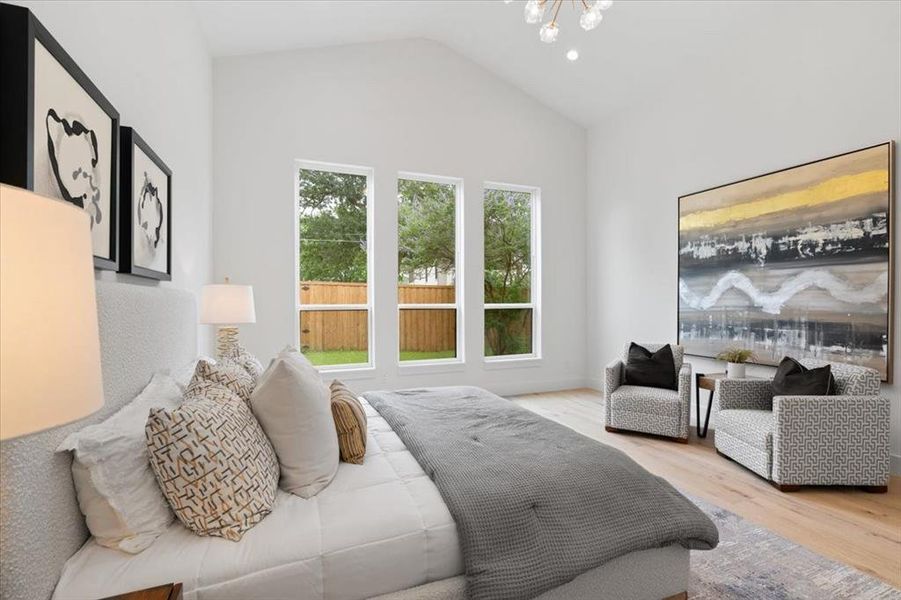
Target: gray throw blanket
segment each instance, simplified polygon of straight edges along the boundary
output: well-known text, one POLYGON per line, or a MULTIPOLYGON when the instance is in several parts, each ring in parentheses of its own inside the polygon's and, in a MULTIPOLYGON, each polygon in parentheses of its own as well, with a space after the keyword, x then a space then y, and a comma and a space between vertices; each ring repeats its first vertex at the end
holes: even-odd
POLYGON ((468 592, 470 599, 529 599, 571 580, 579 575, 623 554, 678 543, 689 549, 711 549, 718 544, 718 532, 711 519, 664 480, 650 474, 622 452, 591 439, 484 390, 472 387, 448 387, 365 393, 364 397, 387 421, 438 488, 457 525, 465 564, 468 592))

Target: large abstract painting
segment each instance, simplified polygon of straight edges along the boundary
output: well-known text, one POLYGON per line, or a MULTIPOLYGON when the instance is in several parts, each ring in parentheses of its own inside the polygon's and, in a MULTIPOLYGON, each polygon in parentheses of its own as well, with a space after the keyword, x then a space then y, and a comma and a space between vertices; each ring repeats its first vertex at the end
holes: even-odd
POLYGON ((750 348, 762 364, 777 364, 783 356, 808 357, 867 366, 879 370, 885 380, 891 380, 891 328, 892 146, 890 142, 681 197, 679 201, 679 340, 689 354, 712 357, 728 347, 750 348))

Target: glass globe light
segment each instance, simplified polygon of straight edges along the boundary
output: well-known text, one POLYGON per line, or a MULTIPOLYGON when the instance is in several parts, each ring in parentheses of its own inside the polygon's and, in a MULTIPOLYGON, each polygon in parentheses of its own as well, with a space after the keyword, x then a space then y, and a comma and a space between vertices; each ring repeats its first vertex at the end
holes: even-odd
POLYGON ((597 27, 603 18, 597 3, 589 9, 585 9, 582 14, 579 21, 580 25, 585 31, 589 31, 597 27))
POLYGON ((559 29, 556 23, 552 21, 553 22, 546 23, 540 28, 539 37, 542 42, 550 44, 555 42, 559 33, 559 29))
POLYGON ((525 21, 530 24, 536 24, 540 22, 544 15, 545 9, 545 5, 540 3, 539 0, 530 0, 525 4, 524 13, 525 21))
POLYGON ((601 10, 606 10, 610 8, 613 4, 613 0, 598 0, 598 2, 594 5, 596 6, 601 10))

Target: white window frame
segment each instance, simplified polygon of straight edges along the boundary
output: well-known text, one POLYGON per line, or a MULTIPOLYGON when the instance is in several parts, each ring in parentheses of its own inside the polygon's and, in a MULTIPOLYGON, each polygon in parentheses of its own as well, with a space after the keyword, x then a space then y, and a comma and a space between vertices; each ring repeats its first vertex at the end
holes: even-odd
MULTIPOLYGON (((464 239, 463 235, 464 183, 463 178, 440 176, 410 172, 399 172, 396 180, 395 197, 399 192, 399 180, 409 180, 454 185, 455 191, 455 281, 455 302, 434 304, 403 304, 399 302, 397 285, 395 288, 395 301, 397 305, 398 338, 396 360, 400 369, 446 365, 464 365, 465 361, 463 292, 464 286, 464 239), (456 318, 456 346, 454 358, 401 361, 400 355, 400 315, 403 309, 423 310, 454 309, 456 318)), ((395 229, 398 233, 398 245, 399 243, 399 225, 395 222, 395 229)))
MULTIPOLYGON (((531 197, 530 216, 530 301, 521 303, 485 303, 484 288, 484 256, 482 267, 482 282, 481 286, 483 302, 482 321, 482 338, 480 346, 486 366, 500 367, 521 365, 525 361, 536 361, 542 358, 541 312, 541 229, 540 225, 541 191, 540 187, 496 182, 484 182, 482 193, 483 211, 486 192, 492 190, 529 193, 531 197), (493 356, 484 355, 485 311, 498 309, 532 309, 532 352, 524 354, 493 356)), ((482 223, 484 237, 484 217, 482 223)))
POLYGON ((305 160, 295 160, 294 173, 294 196, 293 200, 294 212, 294 296, 295 300, 294 329, 297 348, 300 349, 300 312, 335 311, 367 311, 367 362, 316 366, 320 373, 338 372, 348 374, 352 372, 367 372, 375 369, 374 344, 374 294, 373 283, 374 261, 374 169, 369 167, 305 160), (301 304, 300 299, 300 242, 298 201, 299 197, 299 170, 312 170, 366 176, 366 201, 367 221, 366 226, 367 278, 367 300, 365 304, 301 304))

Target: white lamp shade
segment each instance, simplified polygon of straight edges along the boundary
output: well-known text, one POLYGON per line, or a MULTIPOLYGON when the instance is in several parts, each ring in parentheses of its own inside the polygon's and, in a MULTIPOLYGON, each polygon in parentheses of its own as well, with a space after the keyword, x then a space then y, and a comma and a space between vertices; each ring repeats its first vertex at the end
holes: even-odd
POLYGON ((255 322, 255 312, 252 286, 246 285, 222 284, 211 284, 204 286, 202 290, 200 315, 201 323, 207 324, 230 325, 255 322))
POLYGON ((14 187, 0 185, 0 439, 8 439, 71 422, 97 411, 103 403, 100 349, 89 215, 73 204, 48 198, 14 187))

